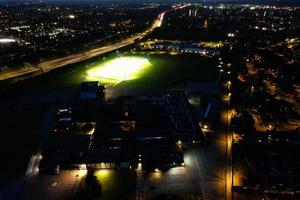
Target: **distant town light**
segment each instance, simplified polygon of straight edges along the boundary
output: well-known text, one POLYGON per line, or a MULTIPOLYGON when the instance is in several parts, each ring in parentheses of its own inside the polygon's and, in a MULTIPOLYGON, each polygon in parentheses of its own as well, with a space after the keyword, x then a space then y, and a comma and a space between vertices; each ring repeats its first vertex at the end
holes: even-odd
POLYGON ((74 19, 75 17, 75 15, 71 14, 68 16, 70 19, 74 19))
POLYGON ((231 37, 235 37, 235 34, 233 33, 228 33, 228 35, 226 36, 231 37))
POLYGON ((274 128, 273 127, 272 124, 269 124, 268 127, 270 129, 274 128))

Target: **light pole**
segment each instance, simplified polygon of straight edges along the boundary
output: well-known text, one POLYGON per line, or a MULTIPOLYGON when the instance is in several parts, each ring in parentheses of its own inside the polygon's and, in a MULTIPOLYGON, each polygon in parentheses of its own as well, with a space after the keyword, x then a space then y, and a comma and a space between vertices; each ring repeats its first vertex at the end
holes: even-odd
POLYGON ((228 180, 227 175, 228 177, 228 153, 230 153, 230 157, 231 173, 231 193, 231 199, 233 200, 232 188, 233 184, 233 174, 232 155, 233 151, 232 150, 232 145, 233 133, 232 131, 230 137, 229 135, 230 127, 229 129, 230 120, 230 99, 232 94, 229 92, 227 96, 227 108, 226 127, 226 157, 225 174, 225 200, 227 200, 228 184, 227 185, 228 180), (229 142, 231 139, 231 146, 229 146, 229 142), (230 150, 230 152, 227 151, 230 150))

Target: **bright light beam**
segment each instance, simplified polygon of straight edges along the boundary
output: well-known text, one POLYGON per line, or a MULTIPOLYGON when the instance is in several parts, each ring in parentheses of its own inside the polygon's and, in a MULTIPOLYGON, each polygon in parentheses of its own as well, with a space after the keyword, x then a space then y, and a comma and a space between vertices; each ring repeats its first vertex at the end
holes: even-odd
POLYGON ((150 65, 150 63, 147 58, 135 57, 120 57, 122 58, 117 58, 103 64, 97 66, 88 71, 87 73, 90 77, 103 79, 112 80, 116 82, 120 82, 126 80, 131 80, 139 77, 139 72, 140 72, 148 66, 150 65))
POLYGON ((0 43, 9 43, 16 42, 16 40, 15 39, 5 38, 0 38, 0 43))

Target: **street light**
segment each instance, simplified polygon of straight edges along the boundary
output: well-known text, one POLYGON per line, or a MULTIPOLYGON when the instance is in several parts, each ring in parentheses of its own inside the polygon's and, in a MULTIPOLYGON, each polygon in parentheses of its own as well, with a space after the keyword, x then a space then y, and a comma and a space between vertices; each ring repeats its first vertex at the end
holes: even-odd
POLYGON ((227 87, 229 91, 230 89, 232 84, 231 81, 227 81, 227 87))
POLYGON ((141 169, 142 167, 142 163, 139 162, 138 165, 138 169, 141 169))
MULTIPOLYGON (((232 186, 233 188, 233 181, 234 177, 233 170, 233 131, 230 131, 231 132, 230 136, 231 134, 231 139, 230 137, 231 143, 230 141, 231 145, 231 150, 230 148, 231 152, 231 199, 233 200, 234 196, 233 198, 232 186)), ((228 115, 230 115, 230 98, 232 94, 232 93, 229 92, 228 94, 228 98, 227 111, 228 112, 227 115, 227 127, 229 131, 229 129, 230 123, 229 118, 232 117, 228 115)))

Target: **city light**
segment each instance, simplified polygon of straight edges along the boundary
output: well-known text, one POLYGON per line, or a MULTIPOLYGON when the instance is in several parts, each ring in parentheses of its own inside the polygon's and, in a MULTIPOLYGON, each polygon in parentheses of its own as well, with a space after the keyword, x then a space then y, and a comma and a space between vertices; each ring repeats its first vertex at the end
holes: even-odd
MULTIPOLYGON (((278 0, 278 6, 258 2, 249 4, 243 2, 214 4, 167 2, 163 4, 141 2, 132 4, 112 3, 77 3, 45 4, 10 3, 0 8, 3 30, 0 37, 1 58, 0 77, 5 95, 1 102, 3 119, 3 130, 9 130, 11 135, 18 135, 18 129, 25 129, 32 133, 40 126, 50 137, 40 145, 35 141, 31 149, 20 145, 13 148, 8 144, 1 148, 4 157, 20 158, 19 154, 31 155, 29 160, 20 159, 20 165, 27 166, 26 170, 12 168, 15 162, 7 162, 1 176, 7 176, 7 181, 0 179, 6 186, 2 195, 11 200, 17 195, 25 199, 47 198, 52 199, 76 198, 81 199, 166 199, 170 198, 189 199, 297 199, 300 188, 298 182, 300 153, 299 137, 300 89, 298 72, 300 42, 299 5, 278 0), (16 195, 15 185, 6 182, 20 177, 24 186, 16 195), (40 108, 48 112, 41 121, 40 108)), ((27 138, 29 142, 39 140, 39 135, 27 138)), ((18 138, 9 137, 7 143, 16 143, 18 138)))
POLYGON ((95 130, 95 128, 92 128, 91 130, 87 132, 87 135, 93 135, 95 130))
POLYGON ((79 167, 78 174, 79 177, 82 177, 86 175, 87 173, 87 169, 85 164, 81 164, 79 167))
POLYGON ((163 13, 161 14, 160 15, 157 23, 157 27, 161 27, 162 23, 165 13, 163 13))
POLYGON ((91 77, 99 79, 103 79, 109 81, 111 81, 117 83, 126 80, 131 80, 139 77, 140 73, 145 69, 151 65, 148 59, 140 57, 122 57, 120 58, 116 58, 103 64, 98 65, 91 69, 87 72, 88 76, 91 77))
POLYGON ((138 168, 141 168, 142 167, 142 163, 138 163, 138 168))
POLYGON ((0 43, 12 43, 17 41, 15 39, 5 38, 0 38, 0 43))
POLYGON ((228 33, 228 37, 235 37, 235 34, 233 33, 228 33))
POLYGON ((86 164, 82 164, 79 166, 80 170, 86 170, 87 169, 86 164))
POLYGON ((86 175, 87 173, 87 169, 81 169, 79 170, 78 171, 78 176, 81 177, 86 175))
POLYGON ((150 179, 154 180, 153 179, 159 180, 163 177, 164 173, 160 170, 161 169, 155 168, 153 173, 148 174, 150 175, 150 179))
POLYGON ((180 167, 175 167, 171 168, 168 170, 166 172, 167 175, 173 175, 171 176, 182 174, 186 173, 185 172, 185 167, 183 166, 178 166, 180 167))

